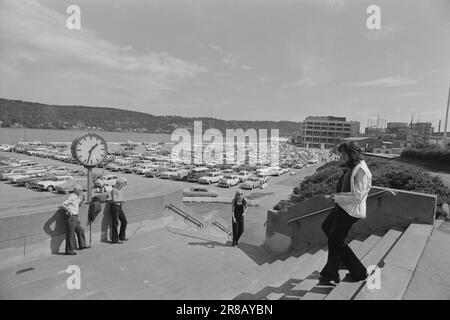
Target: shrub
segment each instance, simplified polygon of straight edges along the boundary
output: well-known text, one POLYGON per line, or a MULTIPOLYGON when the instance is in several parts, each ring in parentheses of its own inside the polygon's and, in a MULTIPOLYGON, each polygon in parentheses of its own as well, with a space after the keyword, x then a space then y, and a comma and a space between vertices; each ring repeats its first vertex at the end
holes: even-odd
MULTIPOLYGON (((424 172, 416 166, 411 165, 399 164, 398 162, 375 158, 368 158, 366 161, 372 173, 373 177, 372 184, 376 186, 398 189, 408 191, 412 191, 436 195, 437 197, 438 212, 440 212, 443 203, 450 203, 450 190, 438 176, 434 177, 424 172)), ((335 192, 336 185, 343 171, 338 162, 334 162, 322 167, 319 171, 303 180, 299 185, 294 188, 293 193, 290 199, 281 201, 273 208, 276 210, 287 208, 299 202, 313 198, 318 196, 335 192)))
POLYGON ((405 149, 401 154, 401 158, 410 159, 414 159, 425 160, 441 164, 448 165, 450 164, 450 151, 447 151, 439 149, 405 149))

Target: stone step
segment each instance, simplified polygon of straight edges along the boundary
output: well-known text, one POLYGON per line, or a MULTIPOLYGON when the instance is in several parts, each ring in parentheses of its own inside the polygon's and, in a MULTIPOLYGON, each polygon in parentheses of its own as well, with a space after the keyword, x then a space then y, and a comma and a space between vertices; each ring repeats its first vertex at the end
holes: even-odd
MULTIPOLYGON (((352 247, 352 243, 350 243, 350 246, 358 258, 361 259, 370 251, 381 238, 381 236, 374 235, 370 235, 366 240, 362 241, 356 246, 352 247)), ((336 287, 333 285, 327 285, 319 283, 311 289, 301 300, 322 300, 336 287)), ((349 271, 345 269, 341 269, 339 272, 340 279, 343 279, 348 272, 349 271)))
POLYGON ((402 299, 411 280, 415 269, 433 228, 433 225, 419 224, 412 223, 407 229, 395 245, 384 259, 384 265, 380 270, 381 287, 377 289, 374 288, 370 289, 365 285, 355 298, 357 300, 398 300, 402 299))
MULTIPOLYGON (((362 263, 367 267, 371 265, 377 265, 383 259, 386 254, 392 247, 399 238, 401 236, 402 232, 394 229, 390 229, 375 245, 367 254, 362 260, 362 263)), ((325 298, 325 300, 350 300, 361 287, 367 283, 365 281, 361 282, 350 282, 343 279, 325 298)))
MULTIPOLYGON (((249 287, 246 291, 248 298, 253 300, 258 299, 264 298, 270 292, 278 289, 277 287, 281 285, 288 280, 287 273, 295 266, 296 262, 299 258, 292 256, 287 259, 283 260, 277 260, 271 264, 266 270, 254 279, 249 287)), ((305 254, 307 249, 302 249, 305 254)))
MULTIPOLYGON (((320 297, 325 297, 334 287, 334 285, 320 284, 319 279, 319 273, 315 273, 308 276, 308 277, 295 287, 297 290, 301 290, 307 292, 302 298, 302 300, 320 300, 320 297)), ((359 240, 355 239, 349 243, 349 247, 354 251, 357 256, 359 252, 356 251, 363 242, 359 240)))
POLYGON ((301 284, 305 281, 305 279, 309 277, 313 277, 318 274, 320 270, 326 262, 327 256, 327 247, 325 246, 314 254, 310 259, 303 262, 303 267, 301 270, 294 278, 298 280, 297 284, 289 290, 285 292, 285 296, 282 297, 282 300, 287 300, 298 299, 304 296, 308 292, 301 288, 301 284))

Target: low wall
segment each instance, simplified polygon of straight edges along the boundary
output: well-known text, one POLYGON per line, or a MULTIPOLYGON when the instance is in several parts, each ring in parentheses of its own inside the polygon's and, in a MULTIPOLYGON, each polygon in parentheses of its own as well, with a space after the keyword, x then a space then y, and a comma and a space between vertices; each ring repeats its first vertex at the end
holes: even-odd
MULTIPOLYGON (((437 197, 433 195, 378 187, 373 187, 368 195, 374 195, 368 198, 366 218, 357 222, 350 231, 349 238, 353 238, 357 236, 368 236, 374 233, 384 233, 392 227, 404 229, 412 222, 430 224, 434 223, 436 209, 437 197), (389 192, 379 193, 386 190, 391 190, 395 192, 395 196, 389 192)), ((280 211, 269 210, 267 215, 266 239, 265 244, 272 252, 281 253, 293 249, 297 249, 314 244, 325 244, 327 240, 321 228, 322 223, 334 206, 334 202, 324 197, 317 197, 280 211), (294 222, 288 222, 293 219, 304 216, 317 211, 321 212, 294 222)))
MULTIPOLYGON (((52 211, 45 209, 41 212, 10 217, 0 218, 0 266, 4 266, 41 255, 63 253, 65 249, 66 214, 64 210, 56 208, 52 211)), ((182 204, 182 189, 174 192, 166 194, 142 196, 138 198, 128 199, 123 208, 128 221, 127 234, 131 234, 163 228, 172 222, 172 215, 164 207, 170 203, 177 205, 182 204)), ((109 204, 102 204, 102 211, 96 218, 92 226, 92 244, 109 240, 111 220, 109 208, 109 204)), ((85 231, 86 239, 89 243, 89 227, 87 223, 88 204, 80 207, 79 218, 80 222, 85 231)))

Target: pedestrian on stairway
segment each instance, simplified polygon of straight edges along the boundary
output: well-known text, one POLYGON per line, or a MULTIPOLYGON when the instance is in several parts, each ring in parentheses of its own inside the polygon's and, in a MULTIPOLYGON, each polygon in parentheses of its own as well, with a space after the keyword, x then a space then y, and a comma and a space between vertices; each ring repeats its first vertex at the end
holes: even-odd
POLYGON ((244 217, 248 207, 247 201, 244 196, 241 190, 236 191, 234 199, 232 201, 232 225, 233 235, 232 246, 237 246, 239 240, 241 236, 244 231, 244 217))
POLYGON ((328 238, 328 258, 326 264, 320 273, 322 282, 328 283, 332 281, 336 283, 340 282, 338 270, 341 264, 349 270, 349 278, 355 282, 367 279, 367 270, 350 248, 345 242, 345 240, 353 224, 366 216, 366 200, 371 187, 372 175, 365 161, 362 159, 360 147, 354 142, 347 142, 340 145, 338 149, 341 157, 341 165, 346 168, 338 183, 336 193, 329 196, 335 203, 335 207, 322 224, 322 229, 328 238))

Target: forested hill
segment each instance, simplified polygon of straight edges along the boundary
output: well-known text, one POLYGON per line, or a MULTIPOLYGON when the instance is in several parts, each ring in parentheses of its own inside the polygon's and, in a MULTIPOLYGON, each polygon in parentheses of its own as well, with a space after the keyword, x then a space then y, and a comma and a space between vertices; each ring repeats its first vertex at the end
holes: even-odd
POLYGON ((250 128, 259 129, 267 129, 270 136, 270 129, 280 129, 280 136, 295 136, 300 123, 289 121, 243 121, 223 120, 206 117, 193 118, 177 116, 157 116, 145 113, 113 108, 99 107, 75 106, 50 105, 17 100, 0 99, 0 126, 5 127, 17 127, 55 129, 69 129, 100 128, 106 131, 125 131, 134 130, 155 133, 170 133, 176 128, 185 128, 192 129, 194 120, 202 120, 203 129, 214 128, 218 129, 224 133, 226 129, 234 129, 241 128, 245 130, 250 128))

